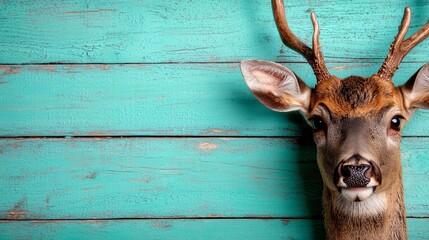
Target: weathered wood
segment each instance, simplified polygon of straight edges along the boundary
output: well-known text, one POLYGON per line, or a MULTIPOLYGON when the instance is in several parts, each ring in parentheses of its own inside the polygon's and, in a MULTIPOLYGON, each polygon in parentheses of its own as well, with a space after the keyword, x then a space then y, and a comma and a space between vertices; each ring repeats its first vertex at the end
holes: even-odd
MULTIPOLYGON (((0 238, 5 239, 85 239, 89 237, 93 239, 187 239, 271 239, 324 239, 324 235, 323 224, 321 220, 292 220, 288 219, 280 220, 251 220, 229 219, 227 220, 149 220, 101 221, 97 220, 89 221, 60 221, 48 222, 44 221, 16 222, 0 222, 0 238)), ((420 227, 422 221, 411 221, 412 226, 420 227)))
MULTIPOLYGON (((302 134, 302 129, 310 129, 298 113, 276 113, 264 107, 251 95, 240 73, 238 64, 158 64, 156 65, 67 65, 1 66, 0 71, 0 124, 0 136, 29 136, 136 135, 179 135, 212 136, 216 135, 235 136, 298 136, 302 134)), ((360 75, 367 76, 377 72, 379 65, 366 63, 349 63, 345 64, 328 64, 332 73, 342 77, 350 75, 360 75)), ((429 111, 419 111, 403 132, 405 136, 429 136, 429 111)), ((401 84, 419 68, 421 64, 404 63, 395 76, 396 84, 401 84)), ((308 64, 286 64, 313 87, 315 80, 308 64)))
MULTIPOLYGON (((0 239, 6 239, 85 239, 89 237, 93 239, 169 239, 251 239, 260 240, 265 239, 269 240, 284 239, 297 239, 310 240, 325 239, 322 220, 292 219, 256 220, 240 219, 212 220, 185 220, 100 220, 78 221, 0 221, 0 239)), ((429 219, 407 219, 409 239, 416 240, 426 240, 429 234, 429 219)))
MULTIPOLYGON (((296 113, 285 114, 270 112, 253 98, 244 83, 237 64, 241 59, 254 58, 287 62, 304 62, 302 57, 283 46, 276 30, 268 1, 211 0, 189 1, 103 1, 99 0, 81 1, 34 0, 30 1, 0 1, 0 64, 72 63, 47 65, 0 65, 0 136, 153 136, 120 138, 68 138, 0 139, 0 220, 0 239, 195 239, 324 239, 321 217, 321 182, 315 160, 315 151, 311 141, 295 138, 249 138, 249 136, 299 136, 307 134, 304 120, 296 113), (209 136, 237 136, 246 138, 213 138, 209 136), (148 218, 176 218, 167 220, 156 220, 148 218), (190 138, 185 136, 207 136, 203 138, 190 138)), ((321 28, 321 42, 330 70, 341 77, 352 74, 368 76, 378 70, 396 33, 405 6, 409 5, 414 13, 409 35, 428 21, 429 2, 407 0, 313 1, 287 0, 288 21, 296 34, 307 43, 311 42, 312 28, 308 11, 316 11, 321 28)), ((404 132, 405 137, 403 145, 404 182, 410 239, 427 239, 429 226, 429 190, 424 184, 428 181, 429 131, 429 111, 419 111, 404 132)), ((408 54, 395 77, 396 84, 402 83, 429 59, 429 39, 408 54)), ((312 86, 315 80, 309 67, 303 63, 286 63, 312 86)))
MULTIPOLYGON (((0 36, 0 63, 36 63, 59 62, 99 63, 174 62, 215 62, 236 61, 242 58, 260 58, 265 59, 303 61, 302 57, 282 45, 274 24, 269 2, 261 0, 256 1, 222 0, 178 1, 171 0, 165 1, 152 0, 148 1, 108 1, 77 1, 38 0, 31 1, 1 1, 0 25, 2 29, 0 36)), ((396 33, 402 17, 404 7, 409 5, 414 13, 410 32, 414 32, 428 20, 429 1, 379 0, 340 1, 335 0, 313 1, 289 0, 286 4, 291 27, 298 36, 308 43, 311 41, 312 27, 308 11, 315 10, 321 27, 321 42, 327 61, 349 61, 353 59, 373 59, 381 64, 396 33)), ((425 41, 407 56, 405 61, 427 61, 429 53, 429 41, 425 41)))
MULTIPOLYGON (((313 146, 297 139, 263 138, 252 139, 244 138, 235 139, 231 138, 133 138, 95 139, 91 138, 73 139, 26 139, 22 140, 4 139, 0 140, 0 187, 0 196, 4 196, 0 202, 0 219, 75 219, 163 217, 278 217, 284 218, 321 216, 321 180, 318 172, 313 146)), ((405 138, 403 145, 403 159, 405 192, 408 216, 421 217, 429 217, 429 208, 427 204, 429 190, 420 184, 427 182, 429 146, 429 138, 405 138)))

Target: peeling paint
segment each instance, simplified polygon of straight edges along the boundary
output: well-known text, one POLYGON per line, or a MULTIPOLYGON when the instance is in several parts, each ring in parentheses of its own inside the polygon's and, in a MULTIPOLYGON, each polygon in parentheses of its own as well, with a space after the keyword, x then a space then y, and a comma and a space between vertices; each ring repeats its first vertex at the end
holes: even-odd
POLYGON ((105 221, 99 220, 82 220, 79 222, 84 223, 88 223, 99 226, 103 225, 105 221))
POLYGON ((349 64, 351 65, 345 65, 335 66, 328 69, 333 70, 346 70, 356 68, 360 68, 369 67, 373 65, 374 64, 367 64, 353 65, 349 64))
POLYGON ((258 181, 262 179, 266 179, 268 178, 257 175, 253 175, 249 176, 252 177, 250 178, 258 181))
POLYGON ((65 64, 67 65, 63 65, 66 69, 68 73, 70 73, 74 72, 75 69, 81 66, 82 65, 72 64, 65 64))
POLYGON ((23 199, 23 200, 15 204, 12 210, 9 211, 7 217, 5 218, 10 219, 21 219, 25 217, 28 213, 28 212, 22 209, 22 207, 24 204, 26 200, 27 199, 23 199))
POLYGON ((229 135, 238 134, 238 131, 234 130, 226 130, 218 129, 214 128, 216 129, 210 129, 207 131, 208 133, 221 134, 227 134, 229 135))
POLYGON ((56 65, 51 65, 47 64, 49 65, 39 65, 32 67, 28 68, 29 70, 34 71, 40 71, 55 72, 56 70, 56 65))
POLYGON ((112 69, 108 66, 110 65, 104 64, 88 64, 84 66, 86 67, 84 68, 89 69, 94 69, 105 70, 109 70, 112 69))
POLYGON ((288 219, 281 219, 281 222, 286 225, 288 224, 290 220, 288 219))
POLYGON ((172 228, 172 225, 166 221, 163 221, 155 220, 152 222, 152 226, 156 228, 167 229, 168 229, 172 228))
MULTIPOLYGON (((35 227, 40 226, 46 224, 55 224, 67 222, 68 221, 58 220, 32 220, 32 225, 35 227)), ((44 238, 39 238, 42 239, 44 238)))
POLYGON ((8 146, 8 147, 16 149, 22 147, 22 144, 20 143, 11 143, 6 145, 8 146))
POLYGON ((8 75, 20 73, 22 72, 22 68, 18 66, 10 66, 0 65, 0 70, 4 71, 3 72, 3 75, 8 75))
POLYGON ((337 66, 330 68, 333 70, 343 70, 348 69, 351 67, 349 66, 337 66))
POLYGON ((99 136, 108 135, 108 134, 101 131, 92 131, 88 132, 88 135, 93 136, 99 136))
POLYGON ((98 174, 97 172, 92 172, 84 177, 87 179, 95 179, 98 174))
POLYGON ((211 151, 218 148, 218 145, 214 143, 204 142, 203 142, 198 145, 198 149, 205 151, 211 151))

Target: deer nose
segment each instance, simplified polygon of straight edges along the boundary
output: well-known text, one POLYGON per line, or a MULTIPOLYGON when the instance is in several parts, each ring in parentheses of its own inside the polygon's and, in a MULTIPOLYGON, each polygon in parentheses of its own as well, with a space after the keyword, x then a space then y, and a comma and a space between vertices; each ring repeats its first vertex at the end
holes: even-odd
POLYGON ((341 167, 340 173, 344 178, 343 180, 346 185, 350 188, 355 187, 366 187, 366 185, 370 182, 370 178, 366 177, 365 173, 371 169, 371 165, 366 164, 354 165, 344 165, 344 163, 341 167))
POLYGON ((338 187, 353 188, 359 188, 366 187, 374 185, 375 186, 381 184, 381 176, 379 167, 374 162, 365 159, 359 155, 355 155, 350 158, 346 160, 341 161, 337 166, 334 173, 334 182, 338 187), (375 180, 370 184, 372 179, 375 180))

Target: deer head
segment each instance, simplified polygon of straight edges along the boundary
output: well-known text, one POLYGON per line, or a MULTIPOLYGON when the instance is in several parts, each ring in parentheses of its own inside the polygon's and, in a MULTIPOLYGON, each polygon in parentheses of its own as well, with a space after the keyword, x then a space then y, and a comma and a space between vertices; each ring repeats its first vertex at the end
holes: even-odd
POLYGON ((391 46, 387 58, 377 73, 369 77, 350 76, 341 80, 329 73, 324 60, 319 41, 319 27, 314 13, 310 13, 314 29, 312 44, 313 48, 309 47, 294 35, 290 29, 286 20, 283 0, 272 0, 272 4, 275 21, 283 43, 303 56, 312 67, 317 80, 316 86, 312 88, 306 85, 297 75, 287 68, 277 63, 255 60, 249 60, 241 62, 241 69, 246 82, 255 97, 267 107, 276 111, 285 112, 299 110, 314 130, 313 136, 317 147, 317 161, 323 181, 324 191, 325 224, 329 238, 341 239, 342 234, 349 239, 351 229, 333 225, 345 220, 355 222, 360 236, 366 232, 361 230, 368 224, 365 219, 375 219, 382 218, 383 224, 378 230, 386 234, 389 229, 394 228, 400 229, 399 237, 406 234, 402 181, 402 173, 400 147, 402 129, 417 108, 429 108, 429 64, 423 65, 403 86, 395 87, 391 79, 402 60, 409 51, 429 35, 429 22, 412 36, 404 40, 410 24, 411 13, 408 6, 405 11, 399 32, 391 46))

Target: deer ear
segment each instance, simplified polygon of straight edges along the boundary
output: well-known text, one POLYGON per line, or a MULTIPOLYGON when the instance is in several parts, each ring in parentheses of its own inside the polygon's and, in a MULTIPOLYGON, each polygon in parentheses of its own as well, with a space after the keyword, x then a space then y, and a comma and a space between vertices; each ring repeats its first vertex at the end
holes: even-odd
POLYGON ((311 95, 311 89, 289 69, 277 63, 257 60, 247 60, 241 62, 241 70, 247 84, 254 96, 265 106, 273 110, 281 112, 286 112, 296 110, 300 110, 303 114, 307 114, 309 107, 311 95))
POLYGON ((407 81, 405 85, 401 86, 406 102, 408 108, 412 109, 417 108, 422 108, 429 109, 429 62, 421 68, 407 81))

